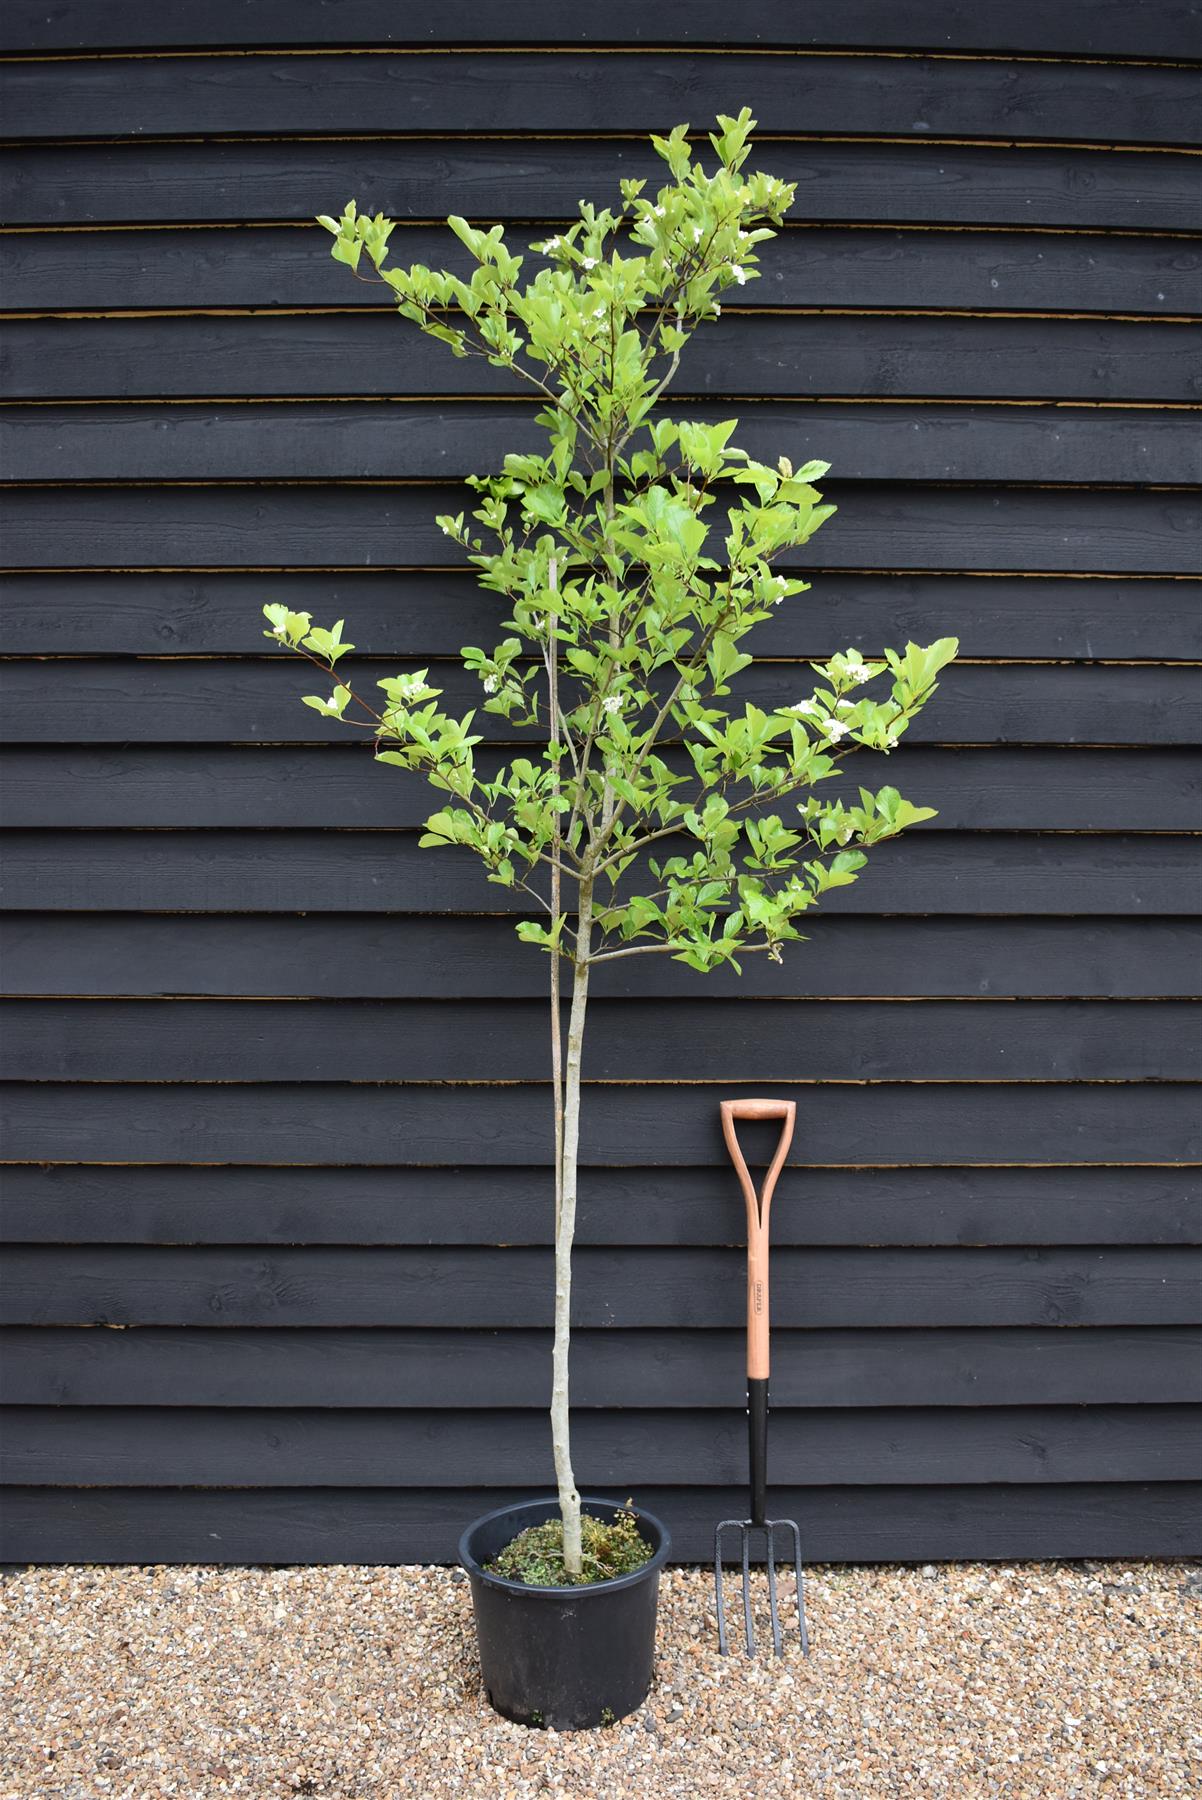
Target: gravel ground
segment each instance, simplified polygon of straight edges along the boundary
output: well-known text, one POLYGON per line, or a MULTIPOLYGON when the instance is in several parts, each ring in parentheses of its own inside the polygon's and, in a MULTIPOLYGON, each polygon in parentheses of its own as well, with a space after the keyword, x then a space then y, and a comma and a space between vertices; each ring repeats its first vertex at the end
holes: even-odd
POLYGON ((2 1800, 50 1800, 324 1796, 328 1800, 541 1797, 662 1800, 710 1795, 871 1800, 894 1795, 1045 1797, 1187 1796, 1202 1787, 1202 1728, 1196 1708, 1196 1628, 1202 1569, 1188 1564, 1090 1564, 817 1569, 809 1578, 812 1659, 717 1657, 710 1587, 704 1571, 671 1570, 663 1578, 657 1683, 643 1711, 603 1731, 560 1735, 515 1727, 491 1713, 477 1685, 469 1592, 460 1572, 437 1568, 65 1568, 17 1571, 3 1580, 5 1738, 0 1754, 2 1800))

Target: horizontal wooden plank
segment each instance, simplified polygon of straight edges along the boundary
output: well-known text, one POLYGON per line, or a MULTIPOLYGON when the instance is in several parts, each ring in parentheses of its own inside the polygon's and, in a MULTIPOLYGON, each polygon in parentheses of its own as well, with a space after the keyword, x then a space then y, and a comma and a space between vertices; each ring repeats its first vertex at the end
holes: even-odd
MULTIPOLYGON (((620 178, 642 179, 658 190, 666 169, 640 134, 639 140, 392 139, 335 141, 140 143, 15 148, 6 155, 0 214, 7 225, 308 223, 318 210, 339 211, 349 195, 393 217, 430 222, 458 213, 474 220, 557 221, 577 217, 581 195, 602 206, 618 199, 620 178)), ((784 141, 765 144, 757 158, 776 178, 796 184, 795 217, 806 222, 1193 232, 1200 223, 1195 163, 1188 153, 909 142, 784 141)))
MULTIPOLYGON (((506 1086, 357 1084, 89 1084, 44 1082, 7 1084, 4 1154, 12 1162, 166 1162, 394 1165, 401 1145, 411 1165, 541 1165, 551 1157, 551 1116, 548 1091, 535 1083, 506 1086)), ((1198 1160, 1202 1154, 1202 1124, 1192 1086, 1172 1083, 897 1083, 811 1086, 756 1082, 757 1088, 800 1101, 795 1161, 830 1166, 1093 1164, 1163 1165, 1198 1160)), ((720 1160, 715 1086, 591 1084, 582 1124, 580 1162, 605 1166, 706 1166, 720 1160)))
MULTIPOLYGON (((519 913, 518 897, 483 882, 469 857, 434 857, 418 848, 415 834, 391 831, 207 830, 100 831, 82 828, 62 833, 44 829, 6 832, 0 894, 4 906, 59 914, 110 909, 285 913, 519 913)), ((823 915, 869 913, 1114 915, 1195 915, 1200 856, 1195 838, 1163 834, 1034 836, 1007 832, 974 834, 926 831, 889 845, 887 860, 872 859, 857 883, 824 899, 823 915)))
MULTIPOLYGON (((1202 1079, 1202 1004, 1185 1001, 843 1001, 680 998, 672 999, 591 1000, 583 1070, 585 1081, 753 1081, 1185 1081, 1202 1079)), ((543 999, 435 1001, 278 1000, 30 1000, 4 1002, 0 1078, 11 1081, 160 1082, 460 1082, 541 1081, 548 1069, 547 1006, 543 999)))
MULTIPOLYGON (((0 409, 0 481, 89 481, 450 479, 502 463, 509 452, 545 452, 546 436, 528 405, 507 404, 358 402, 208 406, 16 406, 0 409)), ((820 450, 842 481, 1192 484, 1202 480, 1202 450, 1195 417, 1190 411, 1016 406, 794 405, 782 402, 744 408, 736 439, 753 456, 772 463, 782 443, 820 450)), ((725 409, 709 406, 689 409, 701 421, 717 421, 725 409)))
POLYGON ((1033 0, 1014 0, 1002 16, 958 0, 916 0, 901 14, 889 0, 846 0, 835 14, 792 14, 772 0, 745 0, 737 16, 717 0, 698 0, 663 33, 661 19, 638 0, 612 0, 603 10, 567 12, 557 0, 529 0, 484 14, 474 0, 425 0, 398 10, 391 0, 341 0, 334 11, 322 0, 256 0, 252 10, 238 0, 211 0, 199 14, 165 10, 154 0, 121 0, 120 6, 68 0, 47 13, 43 0, 11 0, 0 36, 0 50, 15 52, 282 45, 591 44, 689 44, 718 46, 843 47, 1010 52, 1048 52, 1085 56, 1187 59, 1196 53, 1197 6, 1190 0, 1145 0, 1137 14, 1113 0, 1050 8, 1033 0))
MULTIPOLYGON (((682 51, 505 53, 472 50, 416 57, 402 52, 350 57, 337 54, 104 58, 77 61, 66 80, 57 60, 18 60, 8 68, 6 134, 16 140, 234 135, 374 135, 404 130, 418 135, 645 135, 682 119, 709 120, 730 105, 731 84, 754 96, 759 132, 765 136, 834 134, 1070 141, 1171 145, 1198 143, 1197 89, 1191 69, 1141 64, 1113 67, 1101 62, 1054 62, 808 55, 800 46, 788 55, 741 50, 719 58, 682 51)), ((753 168, 771 160, 773 147, 759 145, 753 168)), ((712 165, 712 152, 702 136, 700 150, 712 165)))
MULTIPOLYGON (((523 1248, 369 1249, 90 1247, 85 1257, 67 1246, 15 1246, 7 1251, 2 1323, 20 1325, 521 1328, 550 1326, 553 1295, 550 1251, 523 1248)), ((1194 1250, 1157 1248, 777 1249, 773 1266, 773 1328, 1194 1325, 1199 1321, 1198 1256, 1194 1250)), ((573 1319, 582 1328, 733 1329, 745 1326, 745 1252, 740 1249, 582 1249, 574 1258, 573 1319)))
MULTIPOLYGON (((490 1168, 142 1168, 75 1165, 7 1167, 0 1183, 0 1232, 7 1241, 45 1244, 479 1245, 483 1237, 504 1246, 549 1244, 552 1230, 550 1182, 545 1170, 490 1168)), ((1202 1176, 1189 1168, 788 1169, 782 1177, 771 1229, 777 1245, 948 1245, 1189 1244, 1202 1242, 1202 1176)), ((581 1174, 576 1240, 584 1246, 740 1244, 745 1232, 743 1205, 728 1168, 716 1165, 689 1169, 584 1169, 581 1174)), ((749 1156, 758 1140, 745 1128, 749 1156)))
MULTIPOLYGON (((533 1408, 550 1402, 550 1333, 536 1332, 166 1328, 140 1327, 123 1331, 9 1327, 0 1334, 0 1388, 5 1405, 157 1407, 509 1408, 518 1394, 533 1408)), ((1044 1405, 1197 1403, 1202 1397, 1202 1333, 1195 1328, 777 1331, 773 1338, 772 1400, 774 1407, 997 1406, 1032 1400, 1044 1405)), ((573 1337, 573 1408, 737 1408, 745 1398, 743 1338, 739 1332, 584 1331, 573 1337)))
MULTIPOLYGON (((382 1486, 439 1483, 471 1487, 485 1465, 500 1482, 540 1486, 550 1478, 550 1436, 545 1417, 527 1412, 439 1414, 390 1410, 103 1408, 6 1408, 0 1479, 12 1484, 47 1485, 382 1486)), ((994 1482, 1047 1483, 1112 1480, 1189 1481, 1202 1461, 1202 1409, 1165 1405, 1151 1407, 888 1409, 777 1409, 773 1419, 772 1470, 775 1481, 823 1486, 994 1482)), ((627 1481, 633 1468, 648 1482, 737 1484, 747 1455, 745 1412, 584 1411, 573 1424, 573 1461, 585 1493, 627 1481)))
MULTIPOLYGON (((9 1563, 110 1563, 257 1564, 453 1562, 459 1535, 474 1516, 529 1497, 529 1489, 389 1489, 191 1490, 22 1487, 6 1490, 0 1553, 9 1563)), ((1199 1554, 1199 1488, 1186 1483, 1093 1484, 851 1488, 775 1487, 772 1498, 779 1513, 798 1520, 809 1562, 876 1562, 1084 1557, 1177 1558, 1199 1554)), ((746 1487, 688 1489, 638 1486, 638 1502, 671 1525, 673 1562, 699 1563, 711 1556, 714 1520, 743 1514, 746 1487)))
MULTIPOLYGON (((98 565, 111 555, 125 566, 156 552, 166 563, 176 556, 222 565, 239 557, 272 558, 285 565, 327 564, 332 551, 359 567, 409 554, 426 565, 445 555, 446 539, 431 517, 430 503, 463 501, 462 487, 422 486, 407 488, 343 487, 34 488, 11 490, 13 514, 7 552, 28 566, 98 565), (53 561, 36 538, 24 550, 23 529, 29 524, 59 534, 53 561), (348 530, 355 549, 347 557, 348 530)), ((796 566, 862 569, 879 566, 937 570, 1008 569, 1035 572, 1197 575, 1202 547, 1202 514, 1196 493, 944 487, 927 489, 900 481, 851 485, 835 480, 823 489, 831 501, 845 505, 820 558, 811 545, 798 554, 796 566)))
MULTIPOLYGON (((508 918, 380 918, 371 914, 291 917, 14 913, 0 917, 0 953, 5 991, 15 995, 234 995, 409 999, 534 998, 547 991, 548 963, 520 943, 508 918)), ((731 997, 962 996, 1032 998, 1068 995, 1119 998, 1193 996, 1201 983, 1202 928, 1197 922, 1155 917, 1126 920, 849 918, 818 913, 805 925, 805 942, 777 964, 768 958, 747 959, 742 974, 716 969, 699 985, 695 972, 667 957, 626 959, 595 969, 593 996, 731 997)))
MULTIPOLYGON (((83 1255, 68 1246, 15 1246, 7 1250, 2 1322, 7 1325, 548 1328, 554 1289, 550 1250, 520 1248, 390 1249, 93 1246, 83 1255)), ((776 1329, 919 1327, 1193 1325, 1199 1323, 1198 1252, 1181 1248, 789 1248, 778 1248, 773 1261, 773 1324, 776 1329)), ((745 1252, 741 1249, 585 1249, 574 1256, 573 1321, 584 1328, 745 1329, 745 1252)))
MULTIPOLYGON (((964 658, 1202 659, 1202 591, 1197 581, 953 575, 828 575, 818 570, 804 605, 778 609, 756 629, 755 646, 760 656, 826 656, 841 645, 930 640, 955 627, 964 658)), ((262 654, 264 575, 232 572, 177 574, 151 573, 38 573, 0 576, 0 641, 6 654, 262 654)), ((497 630, 496 599, 461 572, 378 573, 365 570, 346 573, 289 573, 270 576, 271 597, 317 616, 344 617, 354 624, 356 641, 378 656, 454 656, 465 642, 481 643, 497 630)))
MULTIPOLYGON (((1 740, 10 744, 309 744, 360 745, 342 722, 325 720, 302 703, 302 695, 330 687, 309 665, 265 646, 263 657, 238 661, 189 659, 0 661, 1 740)), ((914 745, 1196 745, 1202 737, 1202 665, 977 665, 961 662, 944 671, 937 696, 911 725, 902 754, 890 765, 898 770, 914 745)), ((751 703, 771 713, 814 691, 815 675, 809 662, 760 660, 732 685, 732 707, 751 703)), ((484 697, 479 680, 457 660, 425 665, 447 711, 457 715, 479 708, 484 697)), ((379 703, 378 681, 420 665, 353 657, 339 664, 340 677, 370 704, 379 703)), ((479 710, 472 729, 487 743, 520 744, 536 733, 479 710)), ((867 691, 871 697, 889 697, 884 682, 867 691)), ((370 780, 366 758, 357 758, 360 774, 370 780)))
MULTIPOLYGON (((1183 322, 835 312, 802 313, 724 314, 719 329, 701 329, 684 354, 672 391, 675 414, 691 399, 739 402, 758 398, 1020 400, 1193 404, 1202 396, 1202 378, 1197 371, 1197 326, 1183 322)), ((271 399, 410 397, 524 399, 530 390, 522 379, 472 357, 457 359, 393 314, 351 310, 344 312, 17 318, 6 322, 3 368, 6 400, 271 399)), ((254 560, 297 561, 265 553, 254 560)), ((190 560, 182 548, 169 561, 190 560)))
MULTIPOLYGON (((1202 312, 1202 251, 1183 238, 1005 232, 807 225, 800 221, 782 230, 761 262, 760 278, 740 291, 740 307, 965 308, 973 310, 1168 315, 1202 312)), ((22 232, 0 236, 0 300, 8 310, 65 311, 161 308, 376 307, 382 297, 374 287, 349 281, 344 267, 328 257, 314 225, 207 227, 22 232)), ((394 261, 405 268, 417 261, 469 277, 475 261, 447 227, 400 224, 391 239, 394 261)), ((528 255, 531 241, 544 242, 545 232, 518 227, 507 235, 515 254, 528 255)))
MULTIPOLYGON (((5 558, 15 569, 210 566, 359 567, 445 563, 448 541, 434 519, 442 512, 463 510, 462 486, 302 486, 26 486, 4 490, 1 497, 5 558)), ((779 566, 807 569, 1015 570, 1046 573, 1197 574, 1202 514, 1196 497, 1186 493, 918 486, 898 483, 856 485, 829 481, 822 491, 842 509, 814 542, 780 559, 779 566)), ((711 531, 719 545, 726 520, 721 514, 711 531)))
MULTIPOLYGON (((352 743, 311 747, 237 746, 27 747, 7 750, 0 759, 8 822, 11 827, 146 828, 251 826, 261 831, 293 827, 416 828, 434 809, 438 797, 421 778, 396 768, 374 765, 367 745, 352 743)), ((828 799, 842 793, 854 801, 857 783, 896 782, 912 801, 938 808, 938 831, 1192 831, 1197 827, 1200 762, 1189 749, 943 748, 913 744, 889 759, 862 751, 822 790, 828 799)), ((445 897, 459 867, 471 877, 454 890, 464 899, 436 901, 433 910, 506 911, 508 902, 466 850, 422 856, 432 867, 419 878, 445 897)), ((887 874, 903 846, 879 845, 868 867, 887 874)), ((357 911, 373 909, 364 889, 351 884, 342 903, 357 911)), ((503 754, 495 749, 477 757, 481 773, 495 772, 503 754)), ((400 905, 395 858, 389 856, 391 905, 400 905)), ((1150 910, 1166 910, 1157 898, 1150 910)))

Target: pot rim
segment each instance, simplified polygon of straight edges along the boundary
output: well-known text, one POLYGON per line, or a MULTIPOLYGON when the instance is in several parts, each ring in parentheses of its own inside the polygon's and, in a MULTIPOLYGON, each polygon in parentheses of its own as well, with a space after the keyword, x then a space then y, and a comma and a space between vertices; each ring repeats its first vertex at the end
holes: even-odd
POLYGON ((629 1573, 599 1582, 551 1586, 529 1584, 496 1575, 482 1567, 469 1550, 469 1539, 483 1526, 510 1513, 545 1505, 557 1513, 559 1505, 558 1495, 541 1495, 494 1509, 470 1523, 461 1535, 458 1546, 458 1560, 468 1574, 499 1590, 536 1598, 553 1599, 585 1599, 626 1590, 657 1574, 666 1561, 671 1545, 669 1530, 657 1516, 634 1504, 595 1495, 581 1495, 582 1507, 595 1506, 630 1511, 638 1520, 648 1523, 659 1535, 659 1544, 647 1562, 629 1573))

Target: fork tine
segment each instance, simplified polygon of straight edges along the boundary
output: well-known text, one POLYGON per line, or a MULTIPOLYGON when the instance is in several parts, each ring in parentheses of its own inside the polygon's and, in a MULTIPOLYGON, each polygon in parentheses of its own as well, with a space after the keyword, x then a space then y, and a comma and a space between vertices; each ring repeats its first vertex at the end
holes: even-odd
POLYGON ((744 1617, 747 1645, 747 1655, 752 1658, 755 1654, 755 1643, 751 1596, 749 1558, 749 1532, 745 1524, 741 1527, 742 1549, 742 1572, 744 1617))
POLYGON ((767 1569, 767 1580, 770 1617, 774 1654, 778 1656, 783 1655, 783 1646, 777 1596, 776 1579, 774 1532, 776 1521, 765 1521, 767 1569))
POLYGON ((728 1648, 725 1617, 722 1572, 721 1536, 724 1528, 730 1521, 722 1521, 716 1526, 714 1542, 714 1558, 715 1592, 719 1655, 727 1656, 728 1648))
POLYGON ((794 1560, 796 1580, 796 1590, 800 1637, 803 1654, 807 1656, 811 1653, 806 1619, 804 1599, 804 1583, 801 1554, 800 1533, 797 1523, 791 1520, 777 1521, 788 1527, 793 1534, 794 1560))

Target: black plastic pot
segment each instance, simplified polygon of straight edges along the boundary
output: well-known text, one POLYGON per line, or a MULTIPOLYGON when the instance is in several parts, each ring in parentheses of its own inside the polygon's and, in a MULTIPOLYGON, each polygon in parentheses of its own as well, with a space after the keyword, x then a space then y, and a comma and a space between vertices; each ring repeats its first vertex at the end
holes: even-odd
POLYGON ((669 1532, 655 1516, 611 1500, 583 1496, 584 1511, 610 1521, 620 1509, 633 1512, 641 1535, 654 1551, 649 1561, 634 1572, 608 1581, 569 1587, 536 1587, 491 1575, 484 1567, 523 1530, 558 1514, 558 1501, 554 1496, 496 1510, 471 1524, 459 1542, 459 1558, 471 1581, 482 1675, 490 1703, 503 1716, 526 1725, 574 1731, 609 1724, 635 1710, 645 1699, 652 1678, 659 1575, 670 1548, 669 1532))

